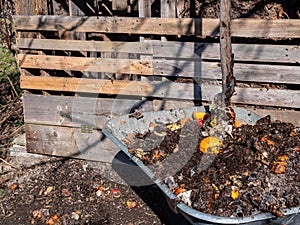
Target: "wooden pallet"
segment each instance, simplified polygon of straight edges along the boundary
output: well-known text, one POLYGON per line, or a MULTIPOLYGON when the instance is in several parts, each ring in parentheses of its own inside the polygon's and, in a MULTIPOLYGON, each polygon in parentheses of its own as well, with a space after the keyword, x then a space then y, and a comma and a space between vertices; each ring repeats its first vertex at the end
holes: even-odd
MULTIPOLYGON (((27 148, 29 152, 76 157, 110 162, 118 150, 113 144, 102 135, 101 129, 106 121, 113 116, 129 113, 136 109, 147 111, 191 106, 195 104, 209 104, 215 94, 221 91, 221 75, 219 51, 219 43, 205 43, 206 37, 218 36, 218 19, 112 17, 91 17, 49 16, 41 15, 39 16, 14 16, 14 23, 19 35, 16 47, 21 50, 17 56, 18 64, 22 72, 21 87, 27 92, 23 97, 26 128, 27 148), (59 39, 64 32, 75 32, 100 37, 101 40, 83 40, 59 39), (118 33, 122 38, 107 38, 118 33), (28 38, 28 33, 41 35, 28 38), (161 40, 156 37, 164 36, 168 41, 161 40), (143 35, 143 42, 139 39, 143 35)), ((234 104, 250 108, 260 115, 270 114, 273 118, 293 123, 300 127, 300 69, 299 64, 300 46, 292 44, 258 44, 250 44, 241 42, 233 43, 234 61, 234 74, 237 80, 236 95, 231 99, 234 104)), ((232 21, 232 36, 241 40, 245 37, 269 39, 282 38, 300 38, 300 20, 274 20, 238 19, 232 21)))

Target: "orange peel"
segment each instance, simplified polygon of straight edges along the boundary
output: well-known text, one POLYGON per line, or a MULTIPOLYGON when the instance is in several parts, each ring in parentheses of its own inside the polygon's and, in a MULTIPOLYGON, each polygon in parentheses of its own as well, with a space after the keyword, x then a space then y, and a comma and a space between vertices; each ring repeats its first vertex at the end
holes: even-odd
POLYGON ((278 156, 278 161, 274 161, 272 166, 271 171, 277 174, 281 174, 286 172, 287 162, 289 161, 289 157, 286 155, 280 155, 282 156, 278 156))
POLYGON ((128 199, 126 202, 127 207, 129 208, 133 208, 137 206, 137 201, 133 199, 128 199))
POLYGON ((231 195, 232 199, 236 200, 240 195, 238 189, 238 187, 234 186, 232 188, 231 195))
POLYGON ((261 140, 261 142, 265 142, 269 145, 270 145, 274 146, 275 144, 273 141, 265 137, 262 137, 261 140))
POLYGON ((210 117, 210 115, 208 113, 204 112, 193 112, 192 116, 193 116, 194 119, 199 120, 204 120, 210 117))
POLYGON ((233 124, 235 128, 237 128, 247 125, 247 123, 243 121, 234 120, 234 124, 233 124))
POLYGON ((223 142, 218 138, 217 137, 209 136, 210 137, 205 137, 205 138, 201 140, 199 147, 201 152, 208 154, 218 154, 221 150, 223 146, 223 142))
POLYGON ((188 191, 184 188, 184 185, 180 185, 180 187, 176 189, 175 194, 177 195, 183 192, 184 192, 188 191))

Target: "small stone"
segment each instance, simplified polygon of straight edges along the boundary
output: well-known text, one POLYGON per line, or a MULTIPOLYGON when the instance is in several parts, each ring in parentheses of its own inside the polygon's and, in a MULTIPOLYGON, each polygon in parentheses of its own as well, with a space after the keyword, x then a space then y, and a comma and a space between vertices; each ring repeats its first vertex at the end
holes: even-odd
POLYGON ((71 218, 77 221, 79 220, 80 216, 81 215, 76 214, 78 213, 72 212, 72 214, 71 218))

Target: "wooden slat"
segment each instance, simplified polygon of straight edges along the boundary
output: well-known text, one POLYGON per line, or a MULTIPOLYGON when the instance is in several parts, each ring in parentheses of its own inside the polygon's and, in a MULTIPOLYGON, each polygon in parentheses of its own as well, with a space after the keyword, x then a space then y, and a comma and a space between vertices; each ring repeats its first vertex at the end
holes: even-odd
POLYGON ((279 120, 283 122, 288 122, 293 124, 298 127, 300 127, 300 111, 283 110, 279 110, 261 109, 255 109, 254 112, 263 117, 264 116, 270 115, 273 120, 279 120))
POLYGON ((176 18, 176 1, 178 0, 160 0, 161 16, 163 18, 176 18))
MULTIPOLYGON (((220 64, 217 62, 201 62, 177 60, 168 60, 164 59, 148 60, 119 59, 99 58, 88 58, 74 57, 56 56, 34 55, 26 55, 20 54, 17 56, 20 68, 54 69, 59 70, 88 71, 93 72, 100 72, 117 73, 132 74, 155 75, 166 76, 187 77, 194 78, 197 74, 197 78, 208 79, 221 79, 220 68, 220 64)), ((294 66, 267 65, 261 64, 249 64, 235 63, 234 68, 234 72, 238 81, 255 82, 279 83, 294 84, 300 84, 300 66, 294 66)))
MULTIPOLYGON (((219 44, 215 43, 206 44, 202 43, 176 42, 147 41, 143 42, 114 42, 92 41, 68 40, 46 39, 40 39, 20 38, 17 43, 17 47, 21 49, 55 50, 86 51, 120 53, 134 53, 153 56, 155 58, 171 58, 193 60, 205 59, 214 60, 219 60, 219 44)), ((300 63, 300 50, 299 46, 291 45, 269 45, 247 44, 233 44, 233 52, 235 55, 234 61, 272 62, 285 63, 300 63)))
POLYGON ((124 53, 136 53, 149 54, 153 55, 153 49, 151 43, 127 42, 118 42, 96 41, 92 41, 70 40, 48 39, 37 39, 25 38, 21 38, 17 40, 17 47, 21 49, 30 49, 49 50, 53 50, 86 51, 101 52, 124 53))
POLYGON ((107 162, 111 162, 119 150, 115 145, 98 130, 92 130, 92 133, 82 133, 80 128, 63 127, 55 126, 40 125, 30 124, 25 124, 26 140, 26 147, 28 152, 59 156, 85 159, 90 160, 100 161, 107 162))
MULTIPOLYGON (((232 98, 232 102, 235 103, 257 105, 298 108, 300 108, 300 91, 294 90, 280 90, 274 89, 252 88, 246 88, 236 87, 236 94, 232 98)), ((172 99, 196 100, 211 101, 216 93, 221 92, 221 87, 216 85, 206 84, 199 84, 200 88, 197 85, 184 83, 166 82, 155 82, 154 85, 152 96, 161 98, 172 99), (201 94, 193 93, 198 90, 200 89, 201 94)))
MULTIPOLYGON (((234 73, 237 80, 242 82, 275 83, 300 84, 300 67, 298 66, 264 65, 266 64, 256 64, 234 63, 234 73)), ((154 74, 164 76, 191 77, 191 78, 195 77, 205 79, 221 79, 221 74, 220 63, 216 62, 198 62, 192 61, 156 59, 154 62, 154 74)))
MULTIPOLYGON (((83 125, 87 125, 91 127, 91 129, 102 129, 103 126, 111 116, 118 116, 130 113, 131 109, 138 107, 141 112, 152 111, 152 101, 144 101, 136 99, 125 99, 123 98, 107 99, 91 97, 78 97, 56 96, 46 96, 26 94, 23 96, 24 112, 24 119, 26 124, 33 124, 75 127, 79 128, 83 125)), ((290 122, 300 127, 300 111, 285 110, 255 109, 254 111, 259 115, 263 116, 267 115, 271 115, 273 119, 280 120, 286 122, 290 122)), ((164 100, 163 108, 157 108, 156 100, 154 100, 154 109, 159 110, 190 107, 194 106, 194 101, 170 100, 164 100)))
POLYGON ((23 68, 51 69, 58 70, 70 70, 79 71, 102 72, 122 73, 127 74, 144 74, 149 75, 153 74, 152 62, 144 60, 124 59, 117 59, 95 58, 69 57, 65 56, 56 56, 36 55, 32 55, 18 54, 17 58, 20 67, 23 68))
POLYGON ((26 89, 48 90, 70 92, 75 92, 82 93, 80 92, 93 93, 112 94, 135 95, 142 96, 152 92, 153 91, 153 87, 150 83, 146 82, 139 82, 120 80, 100 80, 92 79, 70 78, 50 77, 28 76, 20 76, 21 88, 26 89))
MULTIPOLYGON (((17 31, 22 31, 42 30, 53 31, 64 30, 68 31, 85 32, 125 33, 138 34, 176 35, 189 35, 214 36, 218 34, 219 21, 218 19, 192 18, 146 18, 124 17, 77 17, 55 16, 14 16, 14 23, 17 31)), ((300 38, 300 25, 299 20, 295 19, 283 20, 271 20, 249 19, 237 19, 232 21, 232 36, 239 37, 244 37, 267 38, 273 37, 284 38, 300 38)))
POLYGON ((140 18, 144 18, 151 17, 151 6, 153 2, 152 0, 138 0, 138 6, 139 16, 140 18))
MULTIPOLYGON (((181 99, 194 100, 211 101, 215 94, 221 91, 219 86, 210 84, 193 84, 169 82, 145 82, 122 81, 118 80, 114 81, 109 81, 89 79, 71 78, 46 77, 28 76, 21 76, 21 88, 26 89, 49 90, 57 91, 76 92, 102 93, 105 94, 128 95, 139 96, 149 96, 162 98, 181 99), (201 94, 195 93, 194 92, 199 89, 200 85, 201 94)), ((297 90, 283 90, 255 88, 245 88, 237 87, 236 90, 237 94, 232 98, 232 102, 236 103, 271 106, 296 108, 300 108, 300 92, 297 90)))
MULTIPOLYGON (((299 46, 295 45, 278 45, 256 44, 232 44, 232 50, 234 54, 234 60, 237 61, 271 62, 286 63, 300 63, 299 54, 300 56, 300 50, 299 46)), ((218 43, 212 43, 206 44, 202 43, 180 42, 152 42, 153 44, 154 58, 164 58, 162 57, 171 58, 184 58, 188 60, 197 60, 201 59, 218 60, 220 59, 220 47, 218 43)))
POLYGON ((144 102, 140 99, 134 98, 97 98, 97 94, 90 94, 89 97, 48 96, 25 94, 23 95, 24 115, 24 119, 25 123, 36 124, 40 124, 62 126, 68 126, 80 128, 83 125, 88 125, 93 129, 102 129, 105 122, 112 117, 130 113, 134 109, 138 109, 142 112, 153 110, 151 101, 144 102))
POLYGON ((112 3, 112 9, 115 10, 123 11, 127 10, 128 6, 128 1, 120 0, 113 0, 111 1, 112 3))
MULTIPOLYGON (((293 123, 295 126, 300 127, 300 111, 289 110, 271 109, 253 109, 253 107, 249 107, 245 106, 246 109, 247 107, 250 111, 251 110, 262 117, 269 115, 271 115, 272 120, 279 120, 283 122, 286 122, 293 123)), ((163 106, 165 107, 161 108, 157 108, 157 106, 161 106, 161 103, 155 100, 153 101, 154 107, 154 109, 159 110, 166 110, 182 108, 194 107, 194 102, 192 101, 187 101, 169 100, 165 100, 163 106)))

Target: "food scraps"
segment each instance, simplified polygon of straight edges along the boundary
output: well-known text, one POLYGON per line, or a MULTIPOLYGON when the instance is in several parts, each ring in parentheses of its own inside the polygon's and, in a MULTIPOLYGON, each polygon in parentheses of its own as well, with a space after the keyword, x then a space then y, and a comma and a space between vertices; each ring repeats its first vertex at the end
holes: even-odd
MULTIPOLYGON (((179 146, 180 136, 183 129, 188 130, 192 120, 196 122, 198 141, 190 158, 174 175, 163 178, 169 189, 183 202, 193 208, 202 212, 225 217, 237 217, 250 216, 262 212, 269 212, 277 216, 284 216, 282 209, 300 206, 300 153, 300 131, 291 124, 278 121, 273 122, 269 116, 263 117, 253 125, 249 125, 242 121, 237 121, 234 113, 230 115, 232 125, 225 124, 226 131, 224 138, 212 135, 221 128, 217 117, 211 118, 210 114, 202 112, 193 112, 192 119, 187 118, 168 124, 152 123, 147 134, 135 134, 139 139, 155 143, 150 137, 156 137, 159 142, 154 148, 141 151, 138 147, 129 152, 142 160, 143 164, 157 166, 151 168, 160 168, 161 163, 172 154, 177 153, 184 155, 185 149, 179 146), (160 132, 154 134, 155 130, 160 132), (198 165, 202 165, 201 170, 198 165)), ((171 164, 181 163, 180 157, 171 164)), ((194 130, 188 134, 196 134, 194 130)))
POLYGON ((133 208, 137 206, 137 201, 133 199, 128 199, 126 202, 127 207, 129 208, 133 208))

